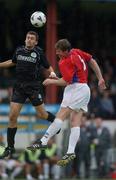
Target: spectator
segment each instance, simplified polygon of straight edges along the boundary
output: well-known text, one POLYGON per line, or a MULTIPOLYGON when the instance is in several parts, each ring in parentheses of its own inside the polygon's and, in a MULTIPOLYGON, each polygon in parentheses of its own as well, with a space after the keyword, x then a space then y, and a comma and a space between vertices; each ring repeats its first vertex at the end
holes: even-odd
MULTIPOLYGON (((32 180, 36 179, 32 176, 32 170, 36 168, 37 173, 38 177, 38 179, 42 180, 43 179, 42 170, 41 164, 39 159, 41 152, 40 150, 33 151, 29 151, 27 150, 20 154, 20 155, 18 159, 19 160, 11 159, 8 161, 8 168, 14 171, 11 174, 11 179, 13 179, 20 174, 20 173, 23 169, 26 176, 26 179, 28 180, 32 180)), ((34 173, 34 176, 36 176, 36 173, 34 173)))
POLYGON ((101 104, 99 95, 96 89, 94 88, 92 91, 91 97, 89 105, 89 111, 90 113, 94 113, 94 114, 98 115, 98 114, 101 110, 101 104))
POLYGON ((102 116, 105 118, 113 118, 114 116, 114 107, 112 99, 111 99, 109 91, 107 91, 109 90, 105 91, 101 100, 101 102, 102 116))
POLYGON ((89 127, 87 124, 87 118, 85 115, 82 117, 81 126, 80 133, 80 137, 78 145, 76 148, 76 151, 75 152, 77 156, 76 156, 77 158, 75 162, 76 163, 77 171, 76 169, 77 177, 81 177, 82 176, 81 173, 81 166, 83 162, 84 166, 84 171, 85 169, 84 176, 85 178, 89 178, 90 174, 90 148, 91 142, 93 135, 93 131, 92 129, 94 128, 89 127))
POLYGON ((115 149, 116 147, 116 129, 113 136, 113 145, 115 149))
POLYGON ((116 120, 116 77, 115 77, 112 82, 111 87, 111 95, 114 107, 115 111, 114 119, 115 118, 116 120))
POLYGON ((38 177, 38 179, 42 180, 43 178, 42 173, 42 169, 41 164, 39 159, 41 152, 40 150, 33 151, 29 151, 27 149, 24 153, 24 157, 25 167, 24 165, 26 175, 26 179, 28 180, 32 180, 34 179, 31 174, 32 172, 33 167, 34 165, 37 169, 38 177))
POLYGON ((8 174, 10 174, 10 179, 15 179, 15 177, 17 177, 23 169, 23 164, 19 163, 21 162, 19 161, 15 158, 12 156, 11 158, 6 161, 6 167, 8 171, 8 174))
POLYGON ((111 146, 111 136, 109 130, 105 127, 104 127, 102 123, 102 119, 101 117, 97 117, 95 118, 96 130, 96 137, 93 141, 93 142, 95 145, 95 152, 97 165, 98 173, 98 177, 103 178, 103 177, 107 177, 108 171, 108 165, 107 160, 108 150, 111 146))
MULTIPOLYGON (((54 144, 52 139, 51 139, 48 144, 48 148, 44 150, 40 150, 32 151, 27 150, 21 154, 17 162, 16 160, 14 164, 15 168, 11 175, 11 178, 15 178, 21 171, 22 170, 24 169, 26 175, 26 179, 29 180, 34 180, 34 177, 32 176, 33 172, 32 170, 36 167, 38 179, 41 180, 49 179, 51 177, 55 180, 59 179, 60 177, 60 167, 56 165, 58 159, 57 152, 57 147, 55 143, 54 144)), ((36 174, 33 175, 36 176, 36 174)))
MULTIPOLYGON (((8 174, 6 172, 6 161, 0 157, 0 177, 3 179, 7 179, 8 178, 8 174)), ((4 145, 3 141, 3 137, 1 133, 0 136, 0 145, 3 146, 4 145)))
POLYGON ((40 157, 42 164, 43 168, 43 172, 44 178, 46 180, 50 178, 50 177, 54 179, 52 180, 56 180, 60 179, 60 168, 57 164, 58 158, 59 160, 57 153, 57 146, 53 141, 53 139, 50 139, 48 143, 48 148, 44 150, 43 149, 40 157))

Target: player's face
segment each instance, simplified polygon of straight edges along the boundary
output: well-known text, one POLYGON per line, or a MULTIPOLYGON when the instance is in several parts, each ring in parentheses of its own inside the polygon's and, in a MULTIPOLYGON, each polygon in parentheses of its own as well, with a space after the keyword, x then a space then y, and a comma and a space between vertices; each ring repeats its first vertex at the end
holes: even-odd
POLYGON ((68 50, 64 51, 63 51, 60 49, 56 49, 56 54, 60 59, 65 58, 69 55, 69 54, 68 50))
POLYGON ((32 34, 27 34, 26 37, 25 44, 28 49, 30 49, 34 48, 37 44, 36 36, 32 34))

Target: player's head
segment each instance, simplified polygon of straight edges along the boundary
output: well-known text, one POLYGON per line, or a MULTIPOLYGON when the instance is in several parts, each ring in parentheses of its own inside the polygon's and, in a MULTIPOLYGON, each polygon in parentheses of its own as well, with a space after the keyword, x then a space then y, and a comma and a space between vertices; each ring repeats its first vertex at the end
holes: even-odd
POLYGON ((70 42, 66 39, 60 39, 55 45, 56 52, 56 56, 57 54, 59 58, 67 57, 71 48, 71 46, 70 42))
POLYGON ((31 49, 35 47, 38 43, 38 38, 39 40, 38 34, 34 31, 28 31, 26 35, 25 43, 26 47, 27 48, 31 49))
POLYGON ((103 121, 101 116, 96 116, 95 119, 95 124, 97 128, 100 128, 102 125, 102 121, 103 121))

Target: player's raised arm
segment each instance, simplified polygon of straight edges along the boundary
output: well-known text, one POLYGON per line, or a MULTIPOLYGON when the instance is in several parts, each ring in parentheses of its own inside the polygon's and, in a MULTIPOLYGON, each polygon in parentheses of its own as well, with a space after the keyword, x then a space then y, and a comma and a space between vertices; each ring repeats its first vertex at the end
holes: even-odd
POLYGON ((92 58, 89 62, 90 67, 92 68, 96 75, 98 79, 98 86, 102 89, 106 89, 105 81, 103 77, 99 66, 96 61, 92 58))
POLYGON ((6 61, 5 61, 1 63, 0 64, 0 68, 8 68, 16 65, 17 64, 13 63, 11 59, 6 61))
POLYGON ((49 63, 44 53, 43 52, 42 50, 41 52, 40 56, 41 54, 41 59, 42 61, 41 62, 44 68, 47 69, 48 73, 49 71, 49 77, 52 78, 58 79, 58 78, 55 73, 53 68, 52 67, 49 63))

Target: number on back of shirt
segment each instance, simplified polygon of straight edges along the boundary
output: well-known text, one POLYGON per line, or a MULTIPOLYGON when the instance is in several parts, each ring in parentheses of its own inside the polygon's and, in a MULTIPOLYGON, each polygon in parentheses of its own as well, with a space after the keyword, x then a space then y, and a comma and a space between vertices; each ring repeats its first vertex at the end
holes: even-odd
POLYGON ((79 54, 78 56, 83 65, 84 72, 86 69, 86 65, 84 61, 79 54))

